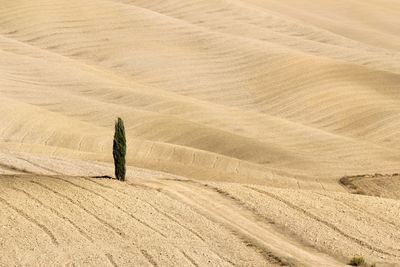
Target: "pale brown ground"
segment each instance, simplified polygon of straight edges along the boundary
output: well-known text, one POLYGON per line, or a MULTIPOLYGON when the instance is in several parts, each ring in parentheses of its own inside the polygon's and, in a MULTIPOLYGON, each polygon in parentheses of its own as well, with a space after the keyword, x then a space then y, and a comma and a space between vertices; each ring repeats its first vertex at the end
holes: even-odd
POLYGON ((352 180, 353 188, 348 188, 339 182, 340 177, 364 174, 400 172, 400 5, 397 0, 142 0, 0 0, 0 265, 140 265, 175 266, 267 265, 341 266, 353 255, 361 255, 378 266, 400 266, 400 222, 399 179, 394 176, 368 177, 352 180), (126 125, 128 145, 128 182, 123 184, 113 180, 89 178, 98 175, 113 175, 111 150, 114 118, 122 116, 126 125), (364 195, 350 193, 361 191, 364 195))

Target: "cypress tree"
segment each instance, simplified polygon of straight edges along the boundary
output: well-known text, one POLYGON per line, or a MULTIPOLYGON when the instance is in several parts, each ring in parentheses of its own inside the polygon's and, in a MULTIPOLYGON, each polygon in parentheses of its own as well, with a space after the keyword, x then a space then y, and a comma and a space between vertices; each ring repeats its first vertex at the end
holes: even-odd
POLYGON ((125 166, 126 146, 126 142, 124 124, 122 119, 118 118, 115 123, 115 131, 113 145, 113 154, 115 170, 115 176, 118 180, 123 181, 125 180, 126 167, 125 166))

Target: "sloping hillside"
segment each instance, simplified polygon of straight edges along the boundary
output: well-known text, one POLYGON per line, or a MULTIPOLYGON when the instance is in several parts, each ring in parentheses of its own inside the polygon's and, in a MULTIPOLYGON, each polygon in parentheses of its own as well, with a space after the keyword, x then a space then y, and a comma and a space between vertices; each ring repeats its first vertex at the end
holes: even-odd
POLYGON ((130 179, 125 183, 110 180, 82 177, 30 175, 8 175, 1 178, 0 183, 2 218, 2 263, 17 261, 21 264, 45 265, 54 264, 86 263, 97 265, 108 260, 111 265, 196 266, 266 266, 340 266, 340 260, 355 253, 388 262, 397 262, 400 256, 395 246, 399 243, 400 234, 397 230, 400 225, 399 217, 400 203, 392 200, 377 199, 332 192, 280 189, 250 185, 218 183, 206 184, 161 174, 156 180, 153 173, 141 171, 141 178, 130 179))
POLYGON ((288 263, 315 266, 344 264, 352 255, 361 254, 371 262, 394 264, 400 263, 399 220, 399 199, 389 188, 392 181, 381 176, 381 188, 373 181, 363 180, 357 185, 366 188, 368 196, 354 195, 338 182, 341 177, 363 174, 400 172, 400 6, 397 0, 212 0, 85 0, 44 0, 28 1, 1 0, 0 8, 0 212, 7 215, 0 218, 0 264, 24 263, 43 264, 87 263, 95 265, 107 258, 112 266, 138 263, 158 265, 282 265, 288 263), (129 176, 128 187, 113 181, 88 178, 92 176, 113 175, 111 152, 115 117, 123 117, 127 131, 129 176), (135 208, 134 201, 149 202, 152 206, 135 208), (120 196, 130 204, 119 203, 120 196))

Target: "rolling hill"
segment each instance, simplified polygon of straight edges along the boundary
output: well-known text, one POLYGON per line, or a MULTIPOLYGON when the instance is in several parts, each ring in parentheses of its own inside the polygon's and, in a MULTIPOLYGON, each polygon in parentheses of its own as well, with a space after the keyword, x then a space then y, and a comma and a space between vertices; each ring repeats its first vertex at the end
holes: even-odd
POLYGON ((342 266, 354 255, 360 255, 378 266, 400 266, 400 205, 398 191, 400 166, 400 7, 398 0, 213 0, 85 0, 54 0, 20 1, 2 0, 0 7, 0 265, 102 265, 119 266, 136 265, 169 266, 342 266), (111 151, 114 121, 118 117, 124 118, 128 145, 128 178, 126 184, 94 176, 113 175, 111 151), (344 176, 353 177, 349 187, 339 181, 344 176))

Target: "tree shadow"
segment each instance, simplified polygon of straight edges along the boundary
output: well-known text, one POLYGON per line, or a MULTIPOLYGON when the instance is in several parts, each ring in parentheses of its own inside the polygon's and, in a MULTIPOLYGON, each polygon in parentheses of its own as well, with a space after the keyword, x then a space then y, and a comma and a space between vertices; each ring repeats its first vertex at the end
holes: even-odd
POLYGON ((102 175, 104 176, 90 176, 90 178, 105 179, 116 179, 112 177, 107 175, 102 175))

